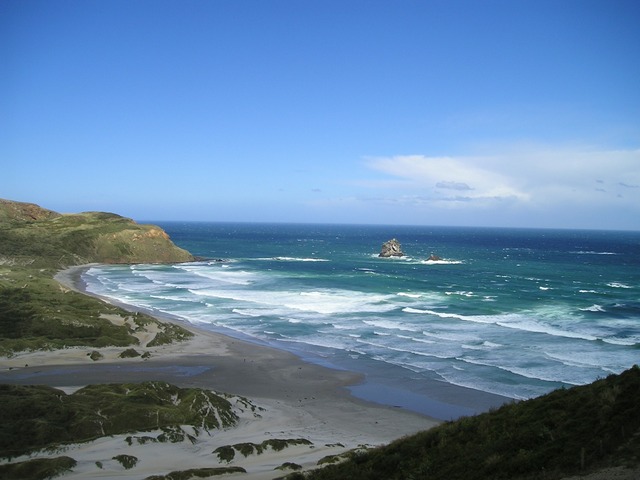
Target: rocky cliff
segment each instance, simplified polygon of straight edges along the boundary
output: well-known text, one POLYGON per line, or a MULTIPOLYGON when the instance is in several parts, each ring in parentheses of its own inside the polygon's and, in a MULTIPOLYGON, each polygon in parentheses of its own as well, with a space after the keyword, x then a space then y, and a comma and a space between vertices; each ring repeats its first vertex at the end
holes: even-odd
POLYGON ((28 265, 59 268, 72 265, 88 263, 166 263, 192 261, 193 257, 189 252, 176 246, 165 232, 157 226, 138 224, 132 220, 112 213, 96 212, 88 212, 77 214, 62 214, 28 203, 0 200, 0 264, 19 265, 28 265))

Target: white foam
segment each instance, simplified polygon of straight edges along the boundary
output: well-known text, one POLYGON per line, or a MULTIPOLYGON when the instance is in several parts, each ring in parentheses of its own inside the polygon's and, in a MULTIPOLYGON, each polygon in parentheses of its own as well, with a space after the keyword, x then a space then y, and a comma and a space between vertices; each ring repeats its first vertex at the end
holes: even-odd
POLYGON ((182 296, 178 296, 160 295, 151 294, 149 295, 151 298, 155 298, 160 300, 164 300, 182 302, 187 302, 192 301, 182 296))
POLYGON ((476 296, 473 292, 469 291, 448 291, 444 294, 451 296, 449 295, 454 295, 468 297, 472 297, 476 296))
POLYGON ((609 282, 611 283, 607 283, 607 286, 614 288, 618 288, 629 289, 633 288, 633 287, 623 283, 619 282, 609 282))
POLYGON ((586 368, 591 368, 599 370, 604 370, 613 373, 605 365, 606 360, 604 356, 592 351, 573 351, 566 353, 563 351, 558 352, 544 351, 543 353, 549 358, 553 360, 558 361, 569 367, 586 368))
POLYGON ((630 346, 636 346, 640 345, 640 336, 634 336, 636 337, 628 338, 610 337, 602 338, 602 341, 613 345, 630 346))
POLYGON ((415 342, 423 343, 428 344, 435 344, 436 342, 432 340, 418 338, 412 337, 411 336, 411 340, 415 342))
POLYGON ((464 344, 463 343, 462 348, 472 350, 485 350, 483 351, 491 350, 504 346, 502 345, 487 341, 485 341, 480 344, 464 344))
POLYGON ((412 298, 419 298, 423 295, 419 294, 404 292, 400 292, 396 294, 399 296, 402 296, 412 298))
POLYGON ((288 262, 328 262, 331 260, 319 258, 308 258, 290 257, 286 257, 280 256, 278 257, 274 257, 267 260, 272 260, 288 262))
MULTIPOLYGON (((425 357, 441 359, 448 359, 453 358, 453 354, 436 353, 434 350, 427 351, 429 352, 412 350, 404 348, 396 347, 391 345, 378 343, 367 340, 357 339, 358 343, 378 348, 384 350, 414 355, 421 357, 425 357)), ((406 367, 410 365, 417 365, 408 361, 402 361, 398 359, 385 356, 381 356, 380 358, 387 363, 393 363, 400 366, 406 367)))
POLYGON ((280 340, 292 343, 301 343, 305 345, 309 345, 326 348, 349 351, 350 347, 344 341, 346 337, 331 337, 324 335, 314 335, 296 338, 290 337, 280 340))
POLYGON ((421 333, 425 336, 455 343, 474 341, 479 341, 479 338, 474 335, 464 333, 460 334, 449 332, 432 332, 424 331, 421 333))
POLYGON ((332 325, 333 327, 334 328, 338 330, 355 330, 358 328, 352 325, 349 325, 333 323, 332 325))
POLYGON ((561 372, 557 369, 553 369, 550 372, 548 368, 541 367, 539 368, 528 368, 509 365, 495 364, 494 362, 477 360, 465 357, 455 359, 463 362, 478 365, 486 366, 495 368, 527 378, 535 380, 540 380, 550 382, 560 382, 572 385, 579 385, 585 382, 578 381, 570 375, 570 372, 564 372, 568 375, 564 378, 559 377, 561 372))
POLYGON ((553 326, 530 318, 519 314, 483 315, 479 315, 467 316, 453 313, 441 312, 424 309, 417 309, 409 307, 404 307, 403 311, 409 313, 432 315, 442 318, 455 319, 475 323, 494 324, 506 328, 535 333, 547 334, 552 336, 581 339, 586 340, 593 341, 597 340, 597 337, 580 332, 573 331, 553 326))
POLYGON ((327 315, 345 313, 360 313, 365 312, 374 313, 378 312, 383 313, 395 309, 396 305, 386 302, 388 296, 364 293, 345 290, 323 290, 303 292, 281 290, 277 291, 262 290, 255 288, 249 289, 204 289, 190 290, 193 294, 202 296, 243 302, 270 307, 279 315, 286 315, 288 311, 294 310, 298 311, 319 313, 327 315))
POLYGON ((224 269, 220 268, 216 265, 214 266, 193 264, 181 266, 179 268, 193 275, 224 284, 245 285, 250 285, 256 282, 260 277, 257 273, 241 270, 237 270, 228 268, 224 269))
POLYGON ((246 309, 241 309, 235 308, 231 310, 233 311, 232 312, 243 316, 252 317, 258 317, 262 315, 263 314, 259 311, 246 309))
POLYGON ((573 251, 575 252, 570 252, 570 253, 582 255, 618 255, 618 253, 612 252, 608 252, 588 251, 573 251))
POLYGON ((321 291, 300 292, 297 298, 290 299, 285 305, 290 308, 327 314, 358 312, 386 312, 397 308, 392 304, 386 303, 387 296, 340 290, 325 290, 321 291))
POLYGON ((396 330, 418 332, 420 330, 402 323, 394 321, 388 320, 384 320, 381 319, 377 320, 364 320, 363 323, 372 326, 389 330, 396 330))
POLYGON ((464 262, 456 260, 427 260, 429 259, 420 261, 421 264, 430 265, 456 265, 463 264, 464 262))
POLYGON ((583 311, 598 312, 604 312, 605 310, 602 306, 595 304, 585 308, 580 308, 579 310, 583 311))
MULTIPOLYGON (((457 314, 450 313, 444 312, 439 312, 431 310, 425 309, 419 309, 410 307, 406 307, 401 310, 407 313, 431 315, 437 316, 441 318, 454 318, 462 320, 468 320, 475 321, 470 319, 473 317, 467 317, 457 314)), ((480 322, 483 323, 492 323, 490 322, 480 322)))
POLYGON ((498 325, 503 327, 535 333, 545 334, 556 337, 561 337, 579 339, 591 341, 597 340, 597 337, 585 333, 577 332, 559 328, 551 325, 542 323, 515 315, 504 316, 505 320, 494 322, 498 325))

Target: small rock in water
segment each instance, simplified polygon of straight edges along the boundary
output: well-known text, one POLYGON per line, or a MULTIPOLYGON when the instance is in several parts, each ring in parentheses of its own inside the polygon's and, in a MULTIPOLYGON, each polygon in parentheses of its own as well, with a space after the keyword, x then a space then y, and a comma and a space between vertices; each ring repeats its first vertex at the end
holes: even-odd
POLYGON ((381 253, 380 251, 379 257, 389 257, 396 256, 401 257, 405 255, 402 251, 401 246, 398 240, 394 238, 384 243, 383 242, 381 253))

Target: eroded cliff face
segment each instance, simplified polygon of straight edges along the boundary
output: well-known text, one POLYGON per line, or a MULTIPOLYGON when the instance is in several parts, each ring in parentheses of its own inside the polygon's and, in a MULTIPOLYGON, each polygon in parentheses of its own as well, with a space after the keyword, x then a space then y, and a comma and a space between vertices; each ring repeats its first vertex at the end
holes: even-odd
POLYGON ((45 267, 59 267, 87 263, 170 263, 191 261, 195 258, 187 251, 176 246, 165 232, 157 226, 138 224, 132 220, 113 213, 97 212, 88 212, 77 214, 61 214, 32 204, 7 200, 0 200, 0 264, 11 265, 29 265, 45 267))
POLYGON ((95 242, 95 253, 100 262, 109 263, 169 263, 193 261, 193 256, 188 252, 176 246, 165 231, 153 225, 135 225, 136 229, 126 229, 121 231, 99 236, 95 242))

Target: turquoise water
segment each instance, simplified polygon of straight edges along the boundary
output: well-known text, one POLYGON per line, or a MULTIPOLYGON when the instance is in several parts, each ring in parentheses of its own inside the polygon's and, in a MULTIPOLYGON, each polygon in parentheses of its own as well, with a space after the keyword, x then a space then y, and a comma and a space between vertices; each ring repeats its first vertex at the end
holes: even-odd
POLYGON ((376 382, 419 394, 422 381, 441 380, 452 384, 518 399, 537 396, 559 387, 584 384, 640 363, 640 232, 625 232, 458 228, 198 223, 159 223, 177 244, 206 259, 194 263, 171 265, 93 266, 84 276, 89 291, 133 305, 181 317, 190 322, 291 350, 313 360, 377 376, 376 382), (399 240, 407 257, 386 259, 377 257, 383 242, 394 237, 399 240), (426 260, 432 252, 444 260, 434 262, 426 260))

